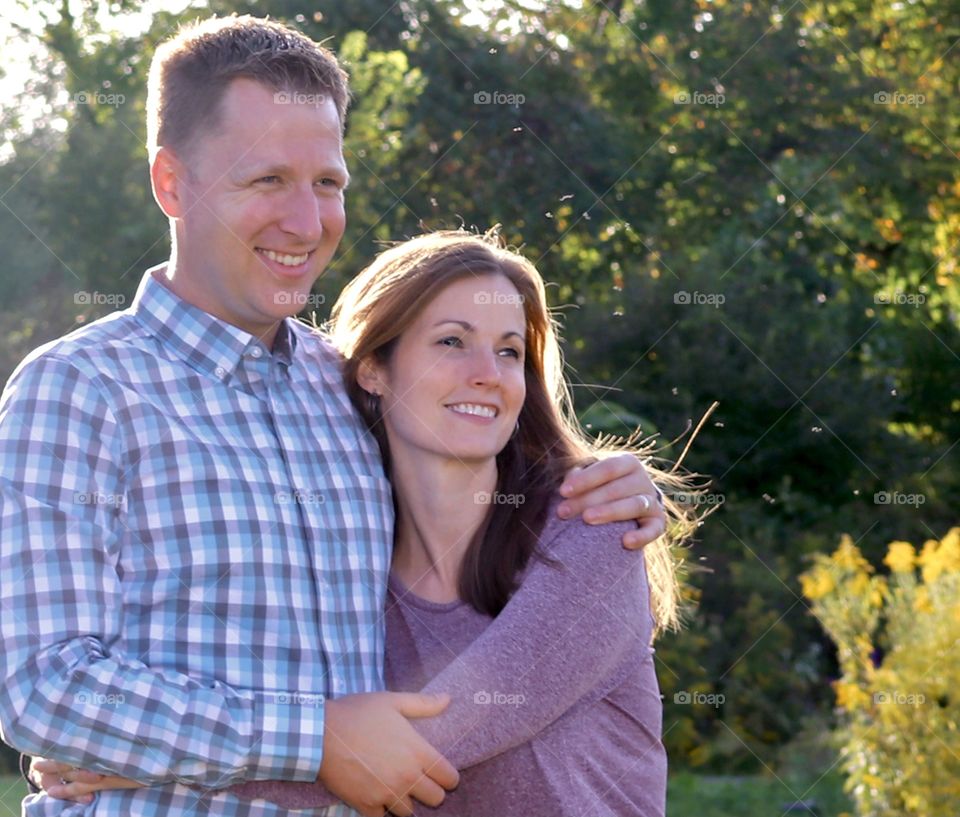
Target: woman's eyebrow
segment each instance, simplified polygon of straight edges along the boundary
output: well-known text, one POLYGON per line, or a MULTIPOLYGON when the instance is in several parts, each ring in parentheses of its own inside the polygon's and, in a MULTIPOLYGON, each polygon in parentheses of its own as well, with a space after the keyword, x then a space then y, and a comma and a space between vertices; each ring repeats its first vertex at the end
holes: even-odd
MULTIPOLYGON (((473 325, 466 321, 455 319, 443 319, 434 324, 434 328, 443 324, 448 323, 456 324, 463 328, 466 332, 471 332, 476 329, 473 325)), ((519 332, 511 330, 504 333, 501 337, 503 339, 516 336, 522 340, 525 340, 524 336, 519 332)))

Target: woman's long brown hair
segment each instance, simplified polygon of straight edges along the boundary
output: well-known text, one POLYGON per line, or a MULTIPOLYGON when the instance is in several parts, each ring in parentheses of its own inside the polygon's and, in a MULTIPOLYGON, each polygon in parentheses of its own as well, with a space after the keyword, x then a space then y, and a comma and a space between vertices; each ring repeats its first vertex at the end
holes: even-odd
POLYGON ((390 471, 390 451, 378 404, 356 381, 362 361, 371 359, 386 365, 398 339, 445 286, 465 277, 506 276, 521 295, 526 317, 525 400, 519 416, 519 429, 497 457, 498 495, 523 498, 522 503, 491 503, 486 518, 466 550, 459 580, 459 596, 479 611, 494 616, 501 611, 516 588, 518 576, 533 555, 551 503, 567 471, 612 450, 631 450, 644 458, 649 475, 666 495, 667 532, 644 549, 654 617, 659 630, 678 626, 677 548, 688 539, 699 522, 686 504, 678 506, 667 492, 680 491, 690 497, 698 492, 692 477, 654 464, 655 444, 648 440, 638 446, 634 439, 601 442, 585 437, 575 418, 553 317, 547 304, 543 280, 529 260, 505 247, 494 230, 482 236, 460 231, 443 231, 417 237, 387 249, 346 286, 334 307, 327 329, 334 344, 345 357, 344 376, 351 399, 380 445, 388 475, 390 471))

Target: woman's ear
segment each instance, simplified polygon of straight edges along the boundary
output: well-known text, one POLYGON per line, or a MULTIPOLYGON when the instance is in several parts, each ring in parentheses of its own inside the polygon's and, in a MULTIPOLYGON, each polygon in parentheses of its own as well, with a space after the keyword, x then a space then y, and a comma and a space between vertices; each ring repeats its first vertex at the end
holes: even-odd
POLYGON ((374 361, 369 357, 360 363, 356 378, 357 382, 363 390, 371 394, 378 395, 382 395, 385 389, 381 364, 374 361))

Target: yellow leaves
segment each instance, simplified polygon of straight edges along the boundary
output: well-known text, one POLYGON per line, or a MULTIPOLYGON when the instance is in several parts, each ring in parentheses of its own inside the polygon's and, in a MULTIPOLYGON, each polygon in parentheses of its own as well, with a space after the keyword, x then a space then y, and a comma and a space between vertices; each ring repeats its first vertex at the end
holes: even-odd
POLYGON ((875 225, 878 231, 884 240, 890 243, 897 243, 901 241, 903 236, 892 218, 875 219, 875 225))
POLYGON ((848 570, 857 571, 863 571, 869 573, 873 572, 873 568, 862 555, 849 534, 845 533, 841 535, 841 541, 832 558, 839 566, 848 570))
POLYGON ((837 701, 837 705, 850 712, 869 707, 872 702, 871 698, 859 685, 840 680, 833 683, 837 701))
POLYGON ((914 569, 916 556, 914 547, 910 543, 901 541, 895 541, 888 546, 888 553, 883 562, 895 573, 901 573, 912 572, 914 569))
POLYGON ((929 585, 936 581, 943 573, 955 573, 960 572, 960 529, 954 528, 939 543, 935 540, 926 541, 920 555, 917 560, 921 567, 924 582, 929 585))
POLYGON ((838 708, 845 770, 858 813, 889 817, 955 817, 960 790, 960 703, 954 693, 960 685, 960 662, 952 659, 960 638, 960 528, 951 529, 940 541, 930 539, 918 552, 909 541, 892 541, 883 560, 891 576, 871 575, 871 568, 849 536, 843 536, 835 553, 815 555, 813 567, 800 577, 804 593, 811 601, 811 609, 836 644, 841 676, 833 685, 838 708), (873 644, 883 645, 882 659, 873 644))
POLYGON ((870 588, 870 580, 866 573, 860 572, 856 574, 847 582, 846 587, 847 592, 856 596, 865 596, 868 592, 870 588))
POLYGON ((822 568, 816 568, 800 576, 801 588, 804 596, 810 600, 815 601, 831 593, 835 588, 835 583, 827 570, 822 568))
POLYGON ((857 252, 855 255, 855 265, 857 270, 862 272, 875 270, 879 265, 876 259, 862 252, 857 252))

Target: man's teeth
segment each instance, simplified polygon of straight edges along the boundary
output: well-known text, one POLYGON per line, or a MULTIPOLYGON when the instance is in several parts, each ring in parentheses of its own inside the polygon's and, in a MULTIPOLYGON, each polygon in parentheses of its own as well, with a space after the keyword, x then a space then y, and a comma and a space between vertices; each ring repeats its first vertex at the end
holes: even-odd
POLYGON ((456 412, 491 418, 496 416, 496 410, 492 407, 475 404, 456 404, 448 407, 456 412))
POLYGON ((309 256, 309 253, 298 255, 283 254, 270 250, 261 249, 261 252, 269 259, 286 266, 298 266, 306 262, 309 256))

